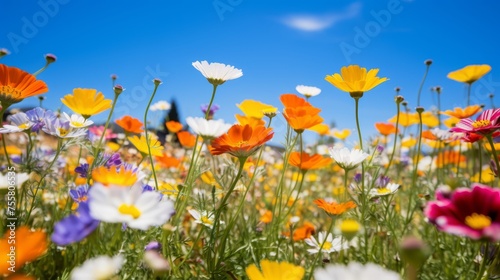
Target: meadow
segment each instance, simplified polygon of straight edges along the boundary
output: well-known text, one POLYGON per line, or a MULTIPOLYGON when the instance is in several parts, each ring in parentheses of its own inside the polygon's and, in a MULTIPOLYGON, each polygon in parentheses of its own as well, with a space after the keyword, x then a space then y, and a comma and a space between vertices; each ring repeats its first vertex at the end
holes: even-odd
MULTIPOLYGON (((365 94, 391 77, 379 77, 379 69, 367 69, 357 65, 340 66, 324 79, 341 93, 352 96, 352 115, 356 120, 357 130, 330 127, 321 116, 322 110, 309 102, 322 92, 318 87, 299 85, 296 93, 275 93, 283 106, 278 108, 244 96, 237 105, 241 112, 234 120, 217 119, 217 89, 244 75, 240 68, 216 62, 198 61, 191 63, 206 79, 206 102, 199 115, 180 120, 164 120, 163 132, 148 126, 151 110, 166 115, 171 108, 167 102, 152 102, 162 81, 156 78, 143 119, 112 113, 124 89, 114 75, 109 83, 115 98, 107 99, 98 89, 76 88, 61 99, 61 105, 72 114, 44 107, 42 94, 49 92, 49 85, 37 77, 58 59, 47 54, 45 66, 33 74, 13 66, 0 64, 0 129, 1 137, 0 178, 1 206, 0 273, 7 279, 238 279, 265 280, 288 279, 430 279, 500 279, 500 213, 499 164, 500 108, 469 103, 460 108, 440 108, 440 87, 433 88, 437 103, 434 111, 420 106, 420 93, 433 61, 427 59, 421 66, 423 75, 416 108, 410 108, 396 87, 392 107, 395 116, 386 122, 374 123, 378 135, 364 135, 359 124, 372 121, 357 117, 365 94), (281 114, 287 124, 282 146, 267 145, 275 135, 272 120, 281 114), (40 106, 26 111, 10 110, 25 98, 39 98, 40 106), (315 131, 318 141, 306 144, 303 138, 304 131, 315 131), (98 113, 108 115, 105 125, 96 125, 93 120, 98 113)), ((491 70, 490 65, 469 65, 444 77, 465 85, 470 93, 475 83, 491 70)), ((1 49, 0 58, 9 52, 1 49)))

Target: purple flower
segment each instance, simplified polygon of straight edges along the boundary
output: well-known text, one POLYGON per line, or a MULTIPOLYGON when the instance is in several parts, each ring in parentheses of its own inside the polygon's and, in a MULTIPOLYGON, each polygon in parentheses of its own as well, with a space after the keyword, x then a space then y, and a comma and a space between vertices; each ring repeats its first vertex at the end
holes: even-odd
POLYGON ((70 196, 74 201, 79 203, 84 202, 87 200, 89 187, 86 183, 85 185, 81 185, 69 191, 69 194, 70 196))
POLYGON ((104 160, 105 164, 104 165, 109 168, 109 167, 114 166, 120 166, 122 163, 119 153, 115 153, 111 155, 106 155, 104 156, 104 160))
POLYGON ((79 174, 79 176, 83 178, 87 178, 89 169, 89 164, 85 163, 75 168, 75 173, 79 174))
POLYGON ((52 241, 56 244, 60 246, 65 246, 77 242, 81 241, 94 231, 99 225, 99 221, 95 220, 90 216, 90 212, 89 207, 87 203, 80 203, 78 210, 78 212, 67 217, 58 222, 54 227, 54 231, 51 237, 52 241))
POLYGON ((360 183, 362 178, 362 174, 360 173, 356 173, 354 177, 354 181, 357 183, 360 183))
POLYGON ((375 182, 375 185, 380 188, 384 187, 390 182, 390 178, 386 176, 381 175, 375 182))
POLYGON ((44 110, 43 108, 37 107, 33 109, 26 112, 26 114, 28 118, 33 124, 34 125, 30 128, 33 132, 37 132, 44 127, 47 121, 50 122, 56 121, 57 117, 55 113, 49 110, 44 110))
POLYGON ((144 250, 146 251, 155 250, 153 251, 158 251, 158 252, 162 249, 162 245, 158 242, 157 241, 153 241, 151 242, 146 245, 144 250))
MULTIPOLYGON (((213 104, 210 108, 210 110, 209 115, 212 116, 221 108, 216 104, 213 104)), ((200 106, 201 110, 202 110, 203 114, 206 114, 208 107, 209 104, 204 104, 200 106)))

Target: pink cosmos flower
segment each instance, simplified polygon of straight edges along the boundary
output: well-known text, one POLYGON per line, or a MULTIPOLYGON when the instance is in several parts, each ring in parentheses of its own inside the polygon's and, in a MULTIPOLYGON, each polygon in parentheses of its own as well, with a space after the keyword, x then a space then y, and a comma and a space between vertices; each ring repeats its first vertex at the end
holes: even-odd
POLYGON ((500 189, 495 189, 488 186, 475 183, 471 189, 464 188, 457 189, 449 199, 443 196, 439 196, 437 201, 429 202, 425 208, 424 213, 431 223, 435 224, 439 230, 456 235, 469 237, 475 240, 487 240, 495 242, 500 240, 500 189))
POLYGON ((484 111, 477 117, 475 121, 469 118, 461 119, 457 125, 449 130, 452 132, 461 133, 476 133, 482 135, 488 135, 494 132, 500 128, 500 108, 498 109, 489 109, 484 111))

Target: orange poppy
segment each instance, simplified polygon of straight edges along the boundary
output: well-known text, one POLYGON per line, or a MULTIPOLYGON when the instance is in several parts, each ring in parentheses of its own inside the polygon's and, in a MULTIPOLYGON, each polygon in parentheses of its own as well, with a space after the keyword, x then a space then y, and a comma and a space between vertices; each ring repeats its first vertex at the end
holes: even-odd
POLYGON ((435 159, 436 166, 439 168, 450 164, 454 164, 454 165, 467 162, 466 161, 466 157, 457 151, 445 151, 438 154, 435 159))
POLYGON ((393 134, 397 132, 396 129, 395 125, 394 125, 391 123, 383 123, 377 122, 379 123, 375 123, 375 126, 381 135, 387 136, 391 134, 393 134))
POLYGON ((280 100, 283 104, 285 108, 291 107, 295 107, 312 106, 310 103, 303 98, 297 96, 293 94, 283 94, 280 96, 280 100))
POLYGON ((477 113, 481 111, 481 106, 477 105, 472 105, 464 108, 456 107, 452 110, 448 110, 440 112, 442 114, 460 119, 470 118, 471 117, 477 113))
POLYGON ((430 130, 426 130, 422 132, 422 138, 430 140, 438 140, 438 139, 430 130))
POLYGON ((159 163, 162 167, 167 168, 176 168, 180 165, 181 161, 174 157, 168 155, 164 153, 162 156, 159 156, 155 157, 157 163, 159 163))
POLYGON ((327 214, 335 216, 340 215, 347 211, 348 210, 356 207, 356 205, 353 201, 349 201, 344 203, 328 202, 323 199, 317 199, 313 201, 318 207, 324 210, 327 214))
POLYGON ((0 63, 0 101, 4 110, 11 105, 19 102, 26 98, 44 93, 48 91, 48 88, 45 82, 36 79, 36 77, 16 67, 10 67, 0 63))
POLYGON ((273 211, 267 210, 262 215, 259 220, 260 220, 262 223, 267 224, 271 222, 273 217, 272 212, 273 211))
POLYGON ((176 121, 169 121, 165 123, 165 124, 169 132, 174 133, 176 133, 180 131, 183 127, 184 126, 180 123, 176 121))
MULTIPOLYGON (((303 226, 299 227, 293 231, 293 241, 298 241, 306 239, 311 237, 315 232, 315 228, 313 224, 309 222, 304 222, 303 226)), ((288 237, 290 236, 290 232, 285 232, 284 235, 288 237)))
POLYGON ((186 148, 192 148, 195 146, 196 140, 196 136, 195 136, 187 131, 180 131, 176 134, 178 138, 181 145, 186 148))
POLYGON ((253 127, 249 125, 243 125, 235 124, 229 129, 227 133, 212 141, 212 149, 211 151, 213 155, 219 155, 224 153, 228 153, 238 158, 245 158, 256 152, 259 147, 260 147, 272 138, 274 134, 273 129, 262 126, 257 126, 253 127))
MULTIPOLYGON (((47 240, 46 233, 41 230, 37 230, 33 232, 26 226, 20 226, 15 231, 15 235, 17 242, 15 244, 14 270, 17 271, 26 263, 32 261, 45 254, 47 247, 47 240)), ((11 264, 10 266, 11 257, 9 254, 13 245, 9 240, 9 231, 7 231, 2 239, 0 239, 0 252, 3 252, 0 256, 0 274, 3 275, 10 274, 11 264)))
POLYGON ((301 107, 294 108, 290 107, 284 109, 283 115, 287 121, 290 126, 298 133, 300 133, 307 129, 311 128, 323 122, 323 118, 318 115, 321 110, 317 108, 310 106, 305 106, 301 107))
POLYGON ((127 115, 120 118, 122 119, 115 120, 115 123, 122 128, 127 132, 132 133, 141 133, 145 130, 142 129, 143 123, 138 119, 127 115))
POLYGON ((300 153, 301 152, 294 152, 290 154, 288 162, 293 166, 297 167, 303 171, 318 169, 322 168, 326 166, 331 163, 331 158, 325 158, 318 154, 310 155, 304 152, 300 153))

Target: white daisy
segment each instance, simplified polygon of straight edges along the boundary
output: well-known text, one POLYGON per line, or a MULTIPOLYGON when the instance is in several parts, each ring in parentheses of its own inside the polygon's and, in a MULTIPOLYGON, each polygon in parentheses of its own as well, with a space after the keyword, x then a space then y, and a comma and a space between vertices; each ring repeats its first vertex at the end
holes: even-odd
POLYGON ((355 262, 350 262, 347 266, 336 264, 327 265, 325 269, 321 268, 316 269, 314 273, 314 278, 317 280, 370 280, 374 279, 393 280, 398 280, 402 278, 396 272, 388 270, 378 265, 372 263, 368 263, 365 265, 355 262))
POLYGON ((307 97, 307 98, 315 96, 320 94, 321 93, 321 89, 318 88, 313 86, 298 85, 296 88, 297 91, 301 94, 307 97))
POLYGON ((189 212, 195 220, 195 223, 204 225, 210 228, 212 228, 214 223, 214 220, 215 216, 213 212, 209 212, 205 210, 204 210, 200 212, 194 209, 188 209, 189 212))
POLYGON ((359 149, 354 149, 350 150, 346 147, 340 148, 342 147, 335 146, 329 150, 331 156, 337 163, 341 168, 348 170, 353 169, 366 159, 370 155, 359 149))
POLYGON ((206 61, 201 62, 197 61, 192 63, 193 67, 200 71, 205 78, 213 85, 220 85, 229 80, 237 79, 243 75, 242 70, 238 69, 233 66, 223 64, 219 63, 210 63, 210 64, 206 61))
POLYGON ((20 112, 13 115, 9 116, 8 120, 9 120, 11 124, 9 125, 5 124, 1 129, 0 127, 0 133, 6 133, 19 132, 24 131, 29 129, 33 126, 33 122, 31 122, 26 114, 22 112, 20 112))
POLYGON ((399 189, 400 185, 393 183, 389 183, 384 187, 375 187, 370 190, 369 194, 373 197, 377 197, 384 196, 388 195, 393 194, 399 189))
POLYGON ((99 256, 95 258, 87 260, 80 266, 74 269, 71 273, 71 280, 94 280, 110 279, 114 276, 117 275, 122 266, 124 262, 124 256, 118 255, 113 257, 103 256, 99 256))
POLYGON ((153 111, 166 111, 170 109, 171 108, 171 104, 166 101, 159 101, 150 106, 150 110, 153 111))
POLYGON ((194 117, 189 117, 185 120, 194 133, 199 135, 205 139, 211 139, 216 138, 226 133, 231 126, 230 124, 226 124, 223 120, 207 120, 204 118, 199 117, 193 118, 194 117))
POLYGON ((340 237, 333 238, 332 232, 327 234, 324 230, 324 232, 319 232, 317 240, 312 236, 304 241, 313 248, 307 250, 309 253, 314 254, 318 253, 321 248, 321 252, 328 253, 337 252, 349 248, 349 244, 340 237))
POLYGON ((74 128, 84 128, 89 126, 93 124, 94 122, 81 116, 77 114, 73 114, 70 116, 65 112, 63 112, 63 117, 68 121, 70 126, 74 128))
POLYGON ((0 189, 8 189, 9 186, 16 186, 18 189, 25 182, 29 179, 29 174, 25 173, 20 173, 14 172, 10 171, 12 172, 7 172, 5 175, 1 173, 0 174, 0 189))
POLYGON ((111 223, 126 223, 129 227, 143 230, 147 230, 149 227, 162 225, 175 213, 173 202, 167 199, 162 199, 161 194, 155 191, 143 191, 141 187, 136 185, 130 188, 111 186, 107 187, 96 182, 90 190, 88 195, 89 199, 90 214, 95 219, 111 223))

